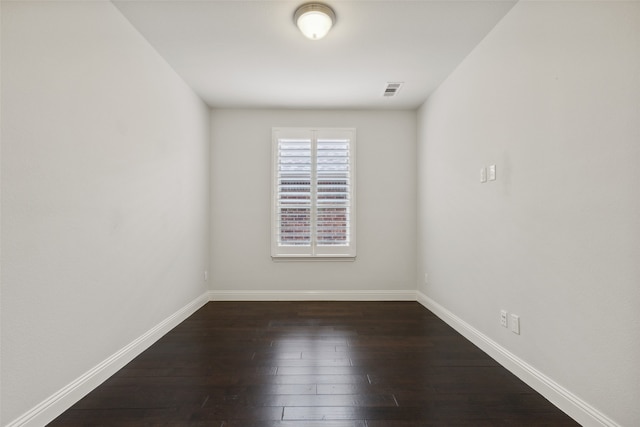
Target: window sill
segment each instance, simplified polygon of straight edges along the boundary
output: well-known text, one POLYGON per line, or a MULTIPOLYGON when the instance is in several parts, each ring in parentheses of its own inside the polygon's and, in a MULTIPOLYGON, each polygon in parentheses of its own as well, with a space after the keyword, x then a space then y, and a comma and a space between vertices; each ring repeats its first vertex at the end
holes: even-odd
POLYGON ((272 256, 272 261, 277 262, 355 262, 357 257, 353 256, 272 256))

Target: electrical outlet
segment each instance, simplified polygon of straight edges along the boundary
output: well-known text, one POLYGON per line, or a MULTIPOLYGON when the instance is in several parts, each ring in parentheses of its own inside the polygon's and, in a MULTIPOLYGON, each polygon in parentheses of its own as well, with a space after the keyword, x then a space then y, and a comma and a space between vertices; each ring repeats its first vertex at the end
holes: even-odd
POLYGON ((485 167, 482 167, 480 170, 480 182, 482 183, 486 183, 487 181, 487 171, 485 167))
POLYGON ((428 284, 428 275, 426 272, 424 275, 424 284, 428 284))
POLYGON ((204 273, 204 280, 207 281, 208 279, 208 271, 205 270, 204 273))
POLYGON ((520 321, 519 316, 515 314, 511 314, 511 331, 516 334, 520 335, 520 321))
POLYGON ((501 310, 500 313, 500 325, 506 328, 508 327, 508 314, 506 310, 501 310))

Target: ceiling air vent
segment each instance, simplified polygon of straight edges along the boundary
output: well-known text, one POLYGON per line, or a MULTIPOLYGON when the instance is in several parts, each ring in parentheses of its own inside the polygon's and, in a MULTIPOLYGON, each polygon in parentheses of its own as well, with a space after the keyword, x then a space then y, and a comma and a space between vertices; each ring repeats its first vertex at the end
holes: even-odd
POLYGON ((384 97, 392 97, 396 95, 399 91, 403 83, 401 82, 388 82, 383 94, 384 97))

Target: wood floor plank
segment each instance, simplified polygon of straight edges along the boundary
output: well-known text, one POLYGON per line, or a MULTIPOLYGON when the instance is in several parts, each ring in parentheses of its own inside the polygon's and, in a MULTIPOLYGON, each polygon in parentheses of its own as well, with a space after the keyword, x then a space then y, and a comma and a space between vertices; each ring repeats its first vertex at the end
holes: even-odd
POLYGON ((318 407, 325 406, 338 407, 342 406, 357 407, 392 406, 396 406, 396 401, 393 395, 386 394, 344 394, 342 395, 335 394, 331 395, 260 395, 250 396, 249 400, 249 404, 253 406, 272 406, 295 407, 318 407))
POLYGON ((241 421, 232 421, 224 423, 223 427, 368 427, 364 420, 328 421, 273 421, 267 422, 263 421, 255 422, 248 422, 245 420, 241 421))
POLYGON ((365 367, 343 366, 318 366, 317 364, 310 366, 300 366, 296 367, 286 366, 279 366, 276 373, 278 375, 365 375, 369 372, 365 367))
POLYGON ((554 427, 579 425, 422 306, 414 302, 313 302, 211 302, 180 324, 121 370, 53 421, 50 426, 297 427, 542 426, 554 427))

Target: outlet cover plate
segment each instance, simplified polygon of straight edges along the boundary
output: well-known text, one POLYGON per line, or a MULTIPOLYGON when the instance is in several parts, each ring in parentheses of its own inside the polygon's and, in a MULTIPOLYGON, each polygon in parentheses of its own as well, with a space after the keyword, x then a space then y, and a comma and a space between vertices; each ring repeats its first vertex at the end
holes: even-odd
POLYGON ((511 320, 510 318, 511 327, 511 331, 516 334, 520 335, 520 321, 519 316, 515 314, 511 314, 511 320))
POLYGON ((500 313, 500 325, 506 328, 508 327, 508 314, 506 310, 501 310, 500 313))

